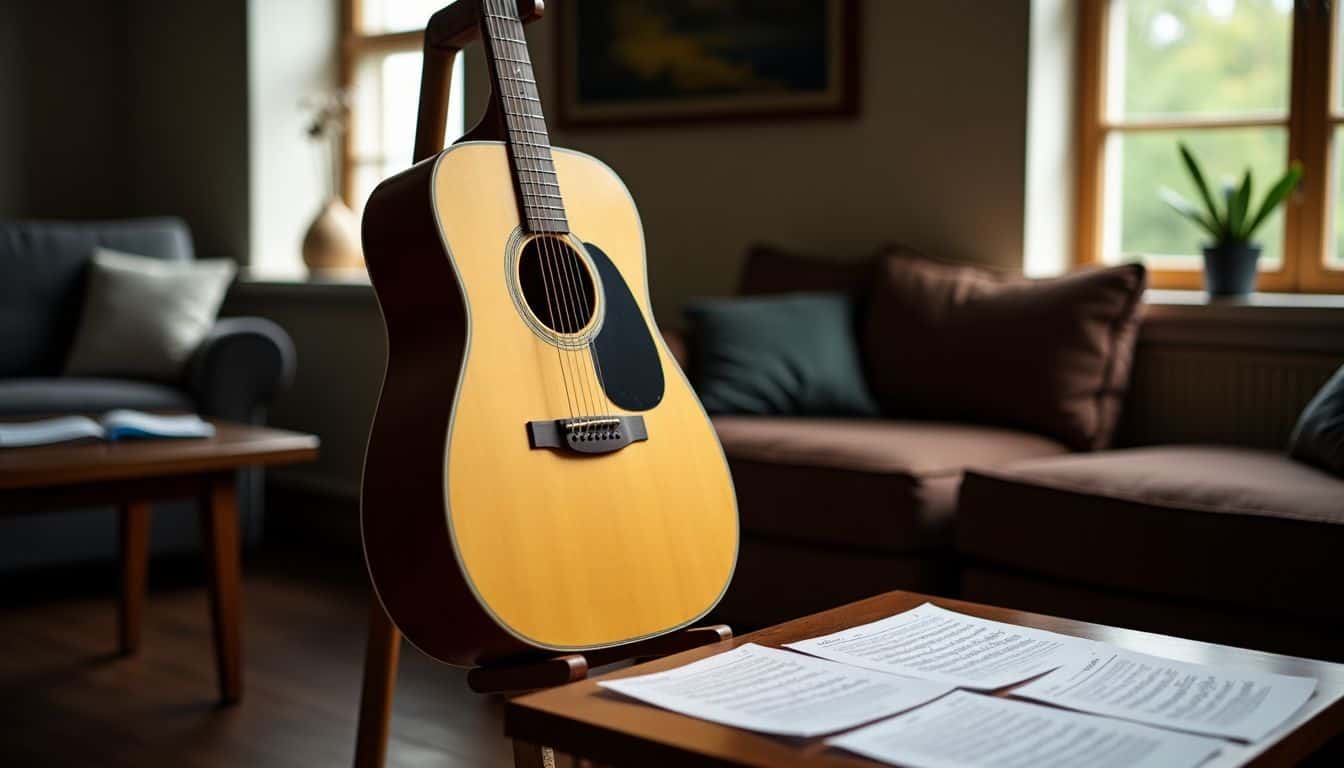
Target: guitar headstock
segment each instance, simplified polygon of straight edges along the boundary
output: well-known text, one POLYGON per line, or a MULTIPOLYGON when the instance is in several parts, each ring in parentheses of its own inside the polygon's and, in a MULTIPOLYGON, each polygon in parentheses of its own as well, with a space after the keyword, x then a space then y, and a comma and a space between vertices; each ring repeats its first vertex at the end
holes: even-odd
MULTIPOLYGON (((426 49, 458 51, 479 37, 484 5, 492 0, 458 0, 433 14, 426 25, 426 49)), ((517 0, 516 5, 519 19, 525 24, 542 18, 545 6, 544 0, 517 0)))

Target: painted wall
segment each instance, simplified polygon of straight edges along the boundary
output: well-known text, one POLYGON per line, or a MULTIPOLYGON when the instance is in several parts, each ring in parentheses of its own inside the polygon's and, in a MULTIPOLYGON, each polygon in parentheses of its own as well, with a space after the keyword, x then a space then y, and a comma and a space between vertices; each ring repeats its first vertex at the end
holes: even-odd
POLYGON ((191 226, 199 255, 206 257, 231 257, 245 262, 248 256, 249 190, 247 17, 246 4, 240 1, 127 0, 131 59, 129 79, 132 172, 130 178, 136 213, 172 213, 185 217, 191 226))
MULTIPOLYGON (((625 180, 640 207, 647 238, 654 302, 662 322, 678 324, 681 304, 690 297, 731 291, 746 244, 759 239, 807 247, 837 257, 865 254, 880 243, 897 240, 944 257, 1020 268, 1023 250, 1029 1, 944 0, 935 4, 905 0, 862 1, 862 109, 858 119, 785 120, 611 129, 552 130, 552 143, 589 152, 611 165, 625 180)), ((529 43, 545 105, 555 114, 554 18, 529 26, 529 43)), ((468 69, 468 123, 479 113, 489 89, 479 52, 468 69)))
POLYGON ((246 258, 248 224, 246 9, 242 2, 178 2, 174 0, 3 0, 0 15, 0 169, 0 218, 90 218, 166 214, 182 215, 190 222, 200 255, 246 258))
POLYGON ((0 9, 0 131, 0 217, 90 217, 123 215, 130 210, 125 179, 129 166, 126 153, 128 128, 127 77, 128 40, 123 3, 98 0, 53 0, 46 2, 3 0, 0 9))

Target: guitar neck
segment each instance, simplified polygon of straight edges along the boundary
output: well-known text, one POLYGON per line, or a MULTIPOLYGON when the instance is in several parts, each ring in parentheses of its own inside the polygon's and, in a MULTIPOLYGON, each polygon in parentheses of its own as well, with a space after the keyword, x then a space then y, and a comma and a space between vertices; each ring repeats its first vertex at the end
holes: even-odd
POLYGON ((514 0, 481 0, 481 28, 495 101, 505 127, 510 163, 522 221, 530 233, 567 233, 569 229, 563 202, 552 159, 549 137, 523 29, 514 0))

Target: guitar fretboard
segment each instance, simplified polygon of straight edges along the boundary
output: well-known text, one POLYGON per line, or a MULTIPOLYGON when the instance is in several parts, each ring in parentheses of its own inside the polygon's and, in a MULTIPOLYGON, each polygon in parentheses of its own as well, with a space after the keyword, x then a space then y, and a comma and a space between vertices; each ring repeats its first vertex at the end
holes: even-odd
POLYGON ((549 138, 522 25, 513 0, 481 0, 485 49, 507 133, 507 142, 522 214, 527 230, 534 233, 565 233, 569 231, 560 189, 554 169, 549 138))

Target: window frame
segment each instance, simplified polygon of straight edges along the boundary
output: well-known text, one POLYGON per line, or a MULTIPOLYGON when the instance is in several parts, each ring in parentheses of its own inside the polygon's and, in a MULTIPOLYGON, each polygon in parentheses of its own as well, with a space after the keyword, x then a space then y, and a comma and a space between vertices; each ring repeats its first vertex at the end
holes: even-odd
MULTIPOLYGON (((423 52, 424 29, 382 33, 366 33, 361 27, 363 0, 341 0, 341 36, 339 62, 339 89, 348 94, 353 91, 360 62, 365 58, 403 52, 423 52)), ((347 123, 347 127, 342 136, 342 148, 340 156, 340 196, 354 211, 359 201, 354 200, 355 169, 361 159, 355 153, 357 122, 353 117, 347 123)), ((352 99, 351 110, 356 109, 352 99)))
MULTIPOLYGON (((1283 263, 1278 270, 1260 272, 1257 290, 1281 292, 1344 292, 1344 268, 1328 268, 1325 248, 1333 237, 1330 210, 1335 147, 1331 147, 1335 127, 1344 125, 1344 111, 1332 110, 1332 87, 1336 66, 1333 36, 1341 3, 1318 0, 1296 0, 1293 12, 1289 111, 1286 119, 1261 117, 1164 119, 1110 121, 1107 116, 1109 25, 1113 0, 1080 0, 1078 15, 1075 202, 1076 209, 1074 241, 1076 262, 1083 265, 1103 263, 1106 143, 1113 133, 1136 133, 1144 131, 1218 128, 1287 127, 1289 158, 1299 159, 1307 170, 1300 188, 1287 200, 1284 209, 1283 263), (1322 5, 1329 9, 1329 16, 1319 19, 1322 5)), ((1148 271, 1153 288, 1203 289, 1202 271, 1152 268, 1148 271)))

